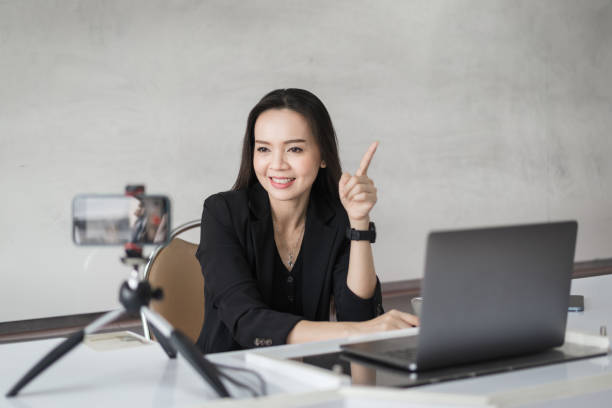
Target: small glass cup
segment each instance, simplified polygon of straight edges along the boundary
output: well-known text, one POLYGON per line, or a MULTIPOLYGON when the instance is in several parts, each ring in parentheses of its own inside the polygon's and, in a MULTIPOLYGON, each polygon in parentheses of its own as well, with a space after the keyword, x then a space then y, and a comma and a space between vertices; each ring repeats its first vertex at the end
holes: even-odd
POLYGON ((421 297, 415 297, 411 299, 411 303, 414 314, 418 317, 420 317, 421 310, 423 301, 423 298, 421 297))

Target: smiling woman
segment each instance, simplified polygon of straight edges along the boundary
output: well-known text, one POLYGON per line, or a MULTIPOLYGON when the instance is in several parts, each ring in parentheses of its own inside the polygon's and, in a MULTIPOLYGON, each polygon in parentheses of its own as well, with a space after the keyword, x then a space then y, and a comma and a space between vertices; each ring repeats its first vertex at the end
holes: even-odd
POLYGON ((372 143, 355 174, 341 173, 336 137, 330 117, 323 103, 313 93, 298 89, 283 89, 268 93, 250 112, 243 144, 242 161, 237 179, 231 191, 213 195, 205 200, 202 221, 202 235, 197 254, 205 280, 205 319, 198 343, 203 352, 218 352, 251 347, 329 339, 360 333, 403 328, 418 325, 416 316, 393 310, 383 314, 380 285, 374 267, 371 244, 375 241, 375 228, 368 215, 377 201, 377 190, 366 172, 379 143, 372 143), (330 322, 330 306, 333 301, 338 322, 330 322))

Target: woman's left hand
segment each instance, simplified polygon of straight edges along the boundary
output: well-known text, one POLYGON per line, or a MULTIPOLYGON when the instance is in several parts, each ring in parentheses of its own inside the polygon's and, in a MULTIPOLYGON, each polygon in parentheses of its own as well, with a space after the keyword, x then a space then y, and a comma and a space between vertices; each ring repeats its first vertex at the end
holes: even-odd
POLYGON ((377 200, 377 191, 373 181, 367 175, 367 171, 374 154, 378 146, 378 142, 374 142, 370 146, 368 150, 363 157, 358 170, 352 175, 345 173, 341 176, 339 183, 339 193, 341 202, 347 213, 352 227, 358 229, 367 229, 369 221, 369 213, 374 206, 377 200))

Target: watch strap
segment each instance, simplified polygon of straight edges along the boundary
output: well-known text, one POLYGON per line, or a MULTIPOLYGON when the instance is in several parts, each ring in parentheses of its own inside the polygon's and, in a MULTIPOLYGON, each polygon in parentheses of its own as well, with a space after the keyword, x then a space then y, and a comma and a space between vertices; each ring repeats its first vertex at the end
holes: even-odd
POLYGON ((357 230, 352 228, 348 225, 346 232, 346 237, 350 240, 354 240, 361 241, 363 240, 371 242, 369 243, 374 243, 376 239, 376 231, 374 222, 369 222, 369 230, 357 230))

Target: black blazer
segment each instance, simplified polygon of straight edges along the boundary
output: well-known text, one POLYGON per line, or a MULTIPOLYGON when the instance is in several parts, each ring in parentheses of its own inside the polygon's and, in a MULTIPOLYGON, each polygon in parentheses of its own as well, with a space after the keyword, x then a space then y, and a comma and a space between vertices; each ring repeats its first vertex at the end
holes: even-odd
POLYGON ((304 315, 299 316, 270 309, 271 299, 278 294, 272 293, 274 270, 275 243, 268 194, 259 183, 247 189, 214 194, 205 200, 202 218, 201 239, 196 255, 201 264, 205 285, 205 320, 197 344, 204 353, 219 352, 253 347, 285 344, 288 334, 299 320, 329 321, 330 301, 333 294, 338 321, 359 321, 371 319, 383 313, 380 286, 378 280, 374 296, 369 299, 363 299, 354 294, 346 284, 350 246, 350 242, 345 236, 348 219, 344 209, 339 202, 331 203, 312 194, 307 211, 305 231, 300 256, 303 263, 302 308, 304 315))

